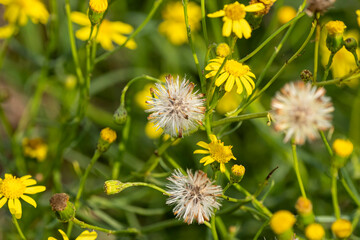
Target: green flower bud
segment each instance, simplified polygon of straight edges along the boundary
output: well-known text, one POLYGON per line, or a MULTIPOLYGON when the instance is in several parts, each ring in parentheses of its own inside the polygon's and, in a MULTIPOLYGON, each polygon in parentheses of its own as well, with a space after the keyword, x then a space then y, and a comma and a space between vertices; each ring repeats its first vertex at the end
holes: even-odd
POLYGON ((65 193, 59 193, 55 194, 51 197, 50 202, 51 207, 59 221, 64 222, 68 222, 72 220, 75 216, 75 212, 76 212, 75 206, 69 200, 69 196, 65 193))
POLYGON ((105 128, 101 130, 100 135, 98 142, 97 149, 101 152, 106 152, 112 143, 116 140, 117 136, 115 131, 109 128, 105 128))
POLYGON ((305 69, 305 70, 302 71, 300 75, 300 78, 305 82, 312 81, 313 79, 313 73, 312 75, 311 71, 305 69))
POLYGON ((343 46, 344 45, 343 34, 345 28, 346 28, 345 24, 341 21, 331 21, 327 23, 326 26, 328 33, 326 41, 326 45, 329 50, 333 53, 335 53, 339 51, 343 46))
POLYGON ((231 169, 231 176, 230 181, 233 183, 239 183, 242 179, 245 173, 245 167, 243 165, 239 165, 235 164, 231 169))
POLYGON ((124 190, 125 188, 130 187, 130 185, 122 182, 118 180, 109 180, 104 183, 104 192, 108 195, 116 194, 124 190))
POLYGON ((124 124, 127 118, 127 111, 124 105, 122 104, 121 103, 118 109, 117 109, 113 115, 113 120, 114 118, 115 123, 120 124, 118 125, 124 124))
POLYGON ((89 9, 88 16, 90 20, 92 25, 96 25, 100 23, 108 6, 108 1, 106 0, 90 0, 89 3, 89 9))
POLYGON ((344 45, 346 49, 350 52, 356 52, 357 46, 357 41, 353 38, 348 38, 344 41, 344 45))

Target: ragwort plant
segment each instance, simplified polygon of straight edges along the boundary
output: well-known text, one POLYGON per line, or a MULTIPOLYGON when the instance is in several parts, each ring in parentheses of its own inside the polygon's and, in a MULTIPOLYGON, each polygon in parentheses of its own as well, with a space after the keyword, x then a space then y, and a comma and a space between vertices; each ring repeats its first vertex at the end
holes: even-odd
POLYGON ((358 149, 360 138, 359 41, 360 7, 356 1, 314 0, 295 1, 273 0, 227 1, 167 1, 163 0, 145 1, 86 0, 82 1, 0 0, 4 23, 0 30, 0 67, 1 71, 0 112, 1 123, 0 170, 4 177, 0 179, 1 239, 174 239, 310 239, 359 239, 360 199, 357 186, 360 179, 358 149), (35 209, 22 205, 20 199, 32 205, 35 209), (9 211, 2 209, 7 204, 9 211))

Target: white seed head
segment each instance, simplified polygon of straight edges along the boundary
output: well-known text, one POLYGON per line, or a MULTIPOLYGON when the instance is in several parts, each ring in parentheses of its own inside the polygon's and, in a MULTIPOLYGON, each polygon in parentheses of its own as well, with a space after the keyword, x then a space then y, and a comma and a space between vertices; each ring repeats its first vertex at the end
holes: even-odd
POLYGON ((202 171, 196 171, 194 175, 190 170, 187 170, 188 176, 184 176, 179 170, 175 170, 171 177, 167 178, 170 182, 167 186, 170 196, 166 203, 170 205, 175 205, 173 211, 177 218, 182 218, 187 224, 191 224, 195 218, 199 225, 204 223, 204 221, 208 221, 213 213, 214 209, 219 209, 221 205, 219 202, 219 198, 222 194, 222 190, 221 186, 215 185, 207 176, 207 174, 202 171))
POLYGON ((160 128, 164 129, 164 133, 168 134, 174 137, 181 137, 189 133, 190 131, 195 129, 199 124, 202 125, 202 121, 204 117, 205 110, 204 103, 203 94, 197 94, 197 91, 193 92, 194 88, 194 84, 185 79, 180 81, 178 76, 175 81, 171 75, 167 75, 165 86, 158 83, 156 83, 156 89, 152 89, 152 98, 146 102, 151 108, 145 111, 151 113, 148 118, 158 130, 160 128))
POLYGON ((279 92, 277 92, 271 103, 272 107, 272 115, 274 122, 275 130, 285 132, 284 142, 287 142, 289 139, 294 138, 296 144, 303 144, 307 138, 313 140, 319 136, 318 131, 321 130, 326 130, 332 127, 331 121, 332 117, 331 113, 335 110, 330 100, 330 98, 325 96, 326 89, 321 88, 312 87, 310 83, 305 84, 304 82, 298 81, 298 82, 286 84, 279 92))

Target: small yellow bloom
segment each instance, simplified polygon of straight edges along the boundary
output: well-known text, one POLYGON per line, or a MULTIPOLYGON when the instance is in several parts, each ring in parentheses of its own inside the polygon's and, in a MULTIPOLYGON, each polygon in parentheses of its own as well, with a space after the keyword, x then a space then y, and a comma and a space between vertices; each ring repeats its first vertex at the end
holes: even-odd
POLYGON ((351 141, 342 139, 336 139, 333 144, 333 149, 336 154, 341 157, 346 158, 350 156, 350 155, 353 151, 353 145, 351 141))
POLYGON ((336 237, 343 239, 343 238, 347 238, 351 235, 352 231, 352 226, 350 221, 343 219, 338 219, 332 224, 331 228, 336 237))
POLYGON ((209 154, 209 156, 203 157, 200 161, 200 163, 204 163, 204 165, 207 165, 215 161, 219 163, 220 165, 220 171, 224 173, 226 169, 224 164, 228 162, 232 159, 236 160, 231 150, 232 146, 224 146, 224 143, 217 139, 215 135, 211 134, 210 137, 211 141, 209 144, 202 141, 198 142, 197 145, 203 148, 208 149, 206 150, 202 150, 202 149, 194 151, 194 154, 209 154))
MULTIPOLYGON (((74 240, 95 240, 97 237, 97 233, 94 231, 89 232, 88 230, 84 231, 74 240)), ((59 229, 58 230, 64 239, 62 240, 69 240, 69 239, 66 234, 66 233, 59 229)), ((48 240, 57 240, 57 239, 53 237, 49 237, 48 240)))
POLYGON ((283 6, 278 10, 277 15, 277 16, 279 23, 284 24, 288 22, 293 19, 296 15, 296 11, 293 7, 289 6, 283 6))
POLYGON ((41 162, 42 161, 44 161, 47 155, 48 147, 46 143, 40 138, 36 138, 32 139, 24 138, 22 142, 23 150, 25 156, 32 158, 34 158, 41 162))
POLYGON ((236 37, 242 38, 243 36, 247 39, 251 37, 251 32, 252 30, 248 22, 245 20, 246 12, 256 12, 260 11, 264 9, 264 4, 260 3, 253 4, 246 6, 236 1, 236 2, 224 6, 224 9, 207 15, 207 16, 212 18, 219 17, 223 17, 224 25, 223 24, 222 35, 228 37, 233 32, 238 36, 236 37))
POLYGON ((357 20, 358 25, 360 26, 360 10, 356 10, 357 20))
POLYGON ((299 197, 296 203, 295 207, 297 211, 300 215, 306 215, 311 213, 313 209, 313 208, 312 204, 310 200, 304 197, 299 197))
POLYGON ((18 219, 20 219, 22 215, 22 208, 21 203, 19 199, 22 199, 36 208, 37 204, 36 204, 35 200, 24 194, 35 194, 46 190, 45 186, 31 186, 37 184, 36 180, 32 179, 30 175, 27 175, 20 178, 15 177, 11 174, 5 174, 5 178, 3 179, 0 178, 0 208, 3 207, 6 202, 8 202, 8 206, 11 213, 18 219))
MULTIPOLYGON (((226 80, 225 87, 225 91, 230 92, 233 88, 233 87, 236 82, 237 89, 237 93, 240 94, 243 92, 243 88, 245 88, 247 95, 250 95, 255 87, 255 84, 252 78, 255 78, 255 75, 251 71, 249 66, 245 65, 234 60, 230 59, 231 60, 226 60, 226 62, 219 74, 217 79, 215 81, 215 85, 218 86, 222 85, 226 80)), ((205 77, 207 78, 214 77, 218 71, 222 64, 225 58, 218 58, 220 57, 210 60, 208 65, 205 68, 205 70, 210 71, 205 77)))
POLYGON ((321 240, 323 239, 325 235, 325 231, 321 224, 316 223, 312 223, 306 227, 305 232, 306 237, 310 240, 321 240))
POLYGON ((273 231, 278 235, 283 233, 292 228, 296 220, 294 215, 290 212, 286 210, 280 210, 273 214, 273 215, 270 221, 270 226, 273 231))
POLYGON ((98 13, 102 13, 105 12, 108 6, 108 1, 106 0, 90 0, 89 3, 89 8, 93 11, 98 13))
MULTIPOLYGON (((113 42, 119 45, 121 45, 125 42, 127 38, 122 34, 129 34, 133 31, 133 27, 131 25, 118 21, 112 22, 104 18, 99 27, 99 31, 97 35, 96 42, 100 43, 102 47, 106 50, 111 51, 114 47, 113 42)), ((87 15, 83 13, 79 12, 71 12, 71 20, 78 25, 85 26, 78 30, 77 30, 75 34, 77 38, 83 41, 88 41, 91 29, 91 23, 87 15)), ((134 49, 137 47, 135 41, 131 40, 124 46, 130 49, 134 49)), ((95 37, 97 31, 93 31, 92 37, 95 37)))
POLYGON ((155 139, 159 138, 162 134, 163 133, 163 129, 161 128, 157 129, 154 125, 156 125, 152 122, 147 122, 146 126, 145 127, 145 133, 147 137, 151 139, 155 139))
POLYGON ((111 144, 112 143, 116 140, 117 136, 115 131, 107 127, 107 128, 102 129, 100 133, 100 135, 101 139, 111 144))
POLYGON ((8 25, 0 27, 0 39, 6 39, 12 36, 14 33, 16 29, 14 25, 10 24, 8 24, 8 25))
POLYGON ((220 114, 225 114, 234 110, 239 106, 242 100, 242 96, 236 93, 237 87, 234 87, 232 91, 225 93, 223 97, 221 98, 216 107, 216 111, 220 114))
POLYGON ((0 0, 0 4, 2 4, 6 6, 4 14, 4 19, 8 21, 9 23, 14 24, 18 24, 21 26, 26 25, 29 17, 34 24, 40 23, 45 24, 48 22, 49 14, 45 6, 42 1, 38 0, 0 0))
POLYGON ((221 43, 217 46, 216 51, 216 55, 220 57, 224 57, 224 58, 228 56, 230 54, 230 50, 231 50, 229 46, 227 46, 229 45, 225 43, 221 43))
POLYGON ((325 25, 328 32, 328 34, 332 35, 343 34, 344 30, 346 27, 346 25, 341 21, 335 20, 337 21, 330 21, 325 25))
MULTIPOLYGON (((175 45, 181 45, 188 42, 187 32, 185 22, 184 11, 183 6, 181 1, 177 1, 175 2, 169 2, 165 7, 162 12, 162 17, 164 20, 159 26, 159 31, 162 35, 166 36, 171 43, 175 45)), ((188 18, 189 24, 192 32, 196 31, 200 28, 201 12, 201 8, 197 4, 193 2, 189 2, 187 6, 188 14, 188 18)))
POLYGON ((235 176, 240 177, 244 176, 245 172, 245 167, 243 165, 239 165, 235 164, 231 169, 231 171, 235 176))
POLYGON ((277 0, 251 0, 249 3, 250 5, 258 3, 260 3, 264 4, 264 9, 255 13, 255 15, 258 15, 263 16, 267 14, 270 10, 272 6, 276 1, 277 0))

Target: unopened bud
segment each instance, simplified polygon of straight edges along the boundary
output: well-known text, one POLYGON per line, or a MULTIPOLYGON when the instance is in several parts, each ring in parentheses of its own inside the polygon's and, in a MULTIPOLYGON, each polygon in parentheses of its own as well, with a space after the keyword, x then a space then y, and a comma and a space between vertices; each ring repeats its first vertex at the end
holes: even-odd
POLYGON ((245 173, 245 167, 243 165, 239 165, 235 164, 231 169, 231 177, 230 181, 234 183, 239 183, 242 179, 245 173))
POLYGON ((344 41, 344 45, 346 49, 350 52, 352 52, 356 51, 357 47, 357 41, 353 38, 348 38, 344 41))
POLYGON ((56 217, 62 222, 68 222, 72 220, 75 216, 75 211, 76 211, 75 207, 69 200, 69 196, 65 193, 57 193, 52 196, 50 200, 50 204, 52 209, 55 213, 56 217))
POLYGON ((118 109, 117 109, 113 115, 113 120, 114 118, 115 123, 120 124, 118 125, 124 124, 127 118, 127 111, 124 105, 122 104, 121 103, 118 109))
POLYGON ((117 136, 115 131, 109 128, 105 128, 101 130, 100 135, 98 142, 97 148, 100 152, 104 152, 108 150, 109 146, 116 140, 117 136))
POLYGON ((313 73, 312 75, 311 71, 305 69, 305 70, 302 71, 300 75, 300 77, 304 82, 308 82, 313 80, 313 73))
POLYGON ((315 221, 315 217, 313 213, 313 208, 312 204, 310 200, 304 197, 299 197, 296 203, 295 207, 299 215, 299 220, 303 225, 307 225, 312 223, 315 221))
POLYGON ((343 46, 344 45, 343 34, 344 30, 346 27, 346 25, 341 21, 331 21, 326 24, 326 28, 328 32, 328 34, 326 40, 326 45, 329 50, 333 53, 335 53, 340 50, 343 46))
POLYGON ((108 195, 116 194, 120 192, 126 188, 129 187, 127 184, 125 184, 118 180, 109 180, 104 183, 104 192, 108 195))
POLYGON ((100 23, 108 6, 108 1, 106 0, 90 0, 89 3, 89 9, 88 16, 90 20, 92 25, 96 25, 100 23))

